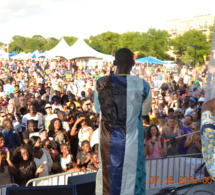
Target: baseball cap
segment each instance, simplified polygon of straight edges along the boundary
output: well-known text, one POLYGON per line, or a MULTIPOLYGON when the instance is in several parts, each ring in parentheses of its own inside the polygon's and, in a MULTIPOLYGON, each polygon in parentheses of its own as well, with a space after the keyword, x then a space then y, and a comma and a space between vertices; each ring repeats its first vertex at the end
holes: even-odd
POLYGON ((45 105, 45 109, 48 108, 52 108, 52 105, 48 103, 48 104, 45 105))
POLYGON ((158 116, 158 118, 165 118, 166 116, 162 113, 161 112, 158 116))
POLYGON ((8 104, 8 102, 4 101, 1 103, 1 106, 7 106, 8 104))
POLYGON ((46 129, 42 129, 39 131, 39 135, 40 134, 44 131, 48 132, 47 131, 46 129))
POLYGON ((35 94, 35 98, 37 98, 41 96, 41 94, 37 93, 35 94))
POLYGON ((196 102, 196 99, 192 97, 191 98, 190 97, 188 101, 191 101, 196 102))

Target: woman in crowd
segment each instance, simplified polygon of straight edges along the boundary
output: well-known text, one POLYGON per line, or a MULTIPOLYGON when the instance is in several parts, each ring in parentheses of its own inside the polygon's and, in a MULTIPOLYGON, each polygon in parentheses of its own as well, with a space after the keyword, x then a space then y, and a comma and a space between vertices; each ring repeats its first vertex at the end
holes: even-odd
POLYGON ((12 158, 11 160, 14 165, 15 169, 12 170, 14 171, 10 173, 14 176, 14 182, 20 186, 25 186, 28 181, 33 178, 38 177, 38 175, 44 171, 44 169, 41 165, 37 168, 35 163, 33 154, 29 148, 30 147, 25 146, 21 146, 17 148, 16 148, 13 153, 12 158))
POLYGON ((82 118, 78 118, 75 123, 71 131, 71 136, 73 136, 77 134, 78 134, 79 142, 79 146, 81 149, 81 143, 85 140, 89 141, 90 142, 92 138, 93 132, 93 131, 92 127, 88 126, 86 119, 86 117, 80 117, 82 118), (78 124, 82 125, 81 126, 81 127, 79 130, 77 127, 78 124))
POLYGON ((62 121, 60 119, 56 118, 54 120, 53 118, 49 127, 49 131, 48 133, 49 137, 53 137, 53 138, 58 144, 62 144, 65 143, 69 144, 69 141, 67 133, 63 128, 62 121))
POLYGON ((164 137, 160 135, 157 125, 153 124, 151 124, 148 129, 147 134, 145 139, 146 149, 146 158, 152 158, 161 157, 166 155, 166 143, 164 141, 164 137))
POLYGON ((39 177, 41 177, 45 176, 50 175, 51 166, 53 162, 49 152, 46 149, 42 148, 42 145, 41 140, 39 136, 32 136, 29 140, 28 145, 32 148, 34 156, 34 161, 36 165, 37 169, 38 168, 41 166, 44 168, 43 173, 42 171, 39 175, 39 177))
MULTIPOLYGON (((196 134, 188 135, 186 138, 186 140, 184 144, 184 147, 188 147, 187 154, 200 153, 201 153, 202 146, 201 143, 201 137, 200 133, 194 133, 196 134)), ((195 122, 191 124, 191 128, 192 132, 199 131, 199 123, 197 122, 195 122)))

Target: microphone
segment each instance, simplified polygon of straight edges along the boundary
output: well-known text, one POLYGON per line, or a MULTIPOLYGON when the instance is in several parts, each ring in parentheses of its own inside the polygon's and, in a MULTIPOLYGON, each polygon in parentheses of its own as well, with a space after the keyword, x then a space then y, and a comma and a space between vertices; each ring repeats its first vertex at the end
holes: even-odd
POLYGON ((205 164, 205 162, 201 164, 194 172, 195 174, 199 172, 203 167, 205 164))

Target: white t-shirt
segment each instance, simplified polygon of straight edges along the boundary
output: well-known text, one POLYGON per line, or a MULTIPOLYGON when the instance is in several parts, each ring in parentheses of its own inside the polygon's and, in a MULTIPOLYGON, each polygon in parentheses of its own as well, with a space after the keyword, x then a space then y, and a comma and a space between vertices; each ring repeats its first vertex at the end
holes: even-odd
POLYGON ((57 118, 58 118, 56 114, 51 114, 53 115, 46 115, 43 117, 44 121, 44 125, 46 130, 49 131, 49 127, 52 119, 57 118))
POLYGON ((90 144, 92 148, 95 144, 99 144, 99 128, 97 128, 93 133, 91 143, 90 144))
POLYGON ((64 129, 68 132, 70 129, 69 125, 67 121, 64 121, 62 122, 63 128, 64 129))
POLYGON ((33 120, 31 119, 35 120, 35 122, 37 126, 38 129, 42 129, 43 127, 43 118, 39 115, 37 113, 35 117, 30 116, 29 112, 28 114, 24 115, 22 119, 22 125, 21 126, 25 128, 25 131, 27 129, 28 121, 29 120, 33 120))
POLYGON ((35 162, 37 168, 42 165, 43 165, 44 169, 44 171, 38 175, 40 176, 38 177, 42 177, 50 175, 51 166, 53 163, 50 153, 45 149, 43 148, 40 149, 43 151, 43 154, 41 158, 40 159, 36 158, 34 158, 34 162, 35 162))

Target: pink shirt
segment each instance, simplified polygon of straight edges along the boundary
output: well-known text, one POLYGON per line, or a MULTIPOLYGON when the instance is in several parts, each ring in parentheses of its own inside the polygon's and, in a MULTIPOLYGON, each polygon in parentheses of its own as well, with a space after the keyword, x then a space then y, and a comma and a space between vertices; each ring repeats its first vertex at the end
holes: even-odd
MULTIPOLYGON (((155 158, 162 157, 161 153, 159 149, 155 144, 153 147, 153 151, 151 155, 147 155, 146 158, 155 158)), ((158 144, 161 149, 162 147, 161 142, 161 138, 159 135, 158 140, 158 144)), ((148 144, 151 145, 151 137, 148 141, 148 144)))

